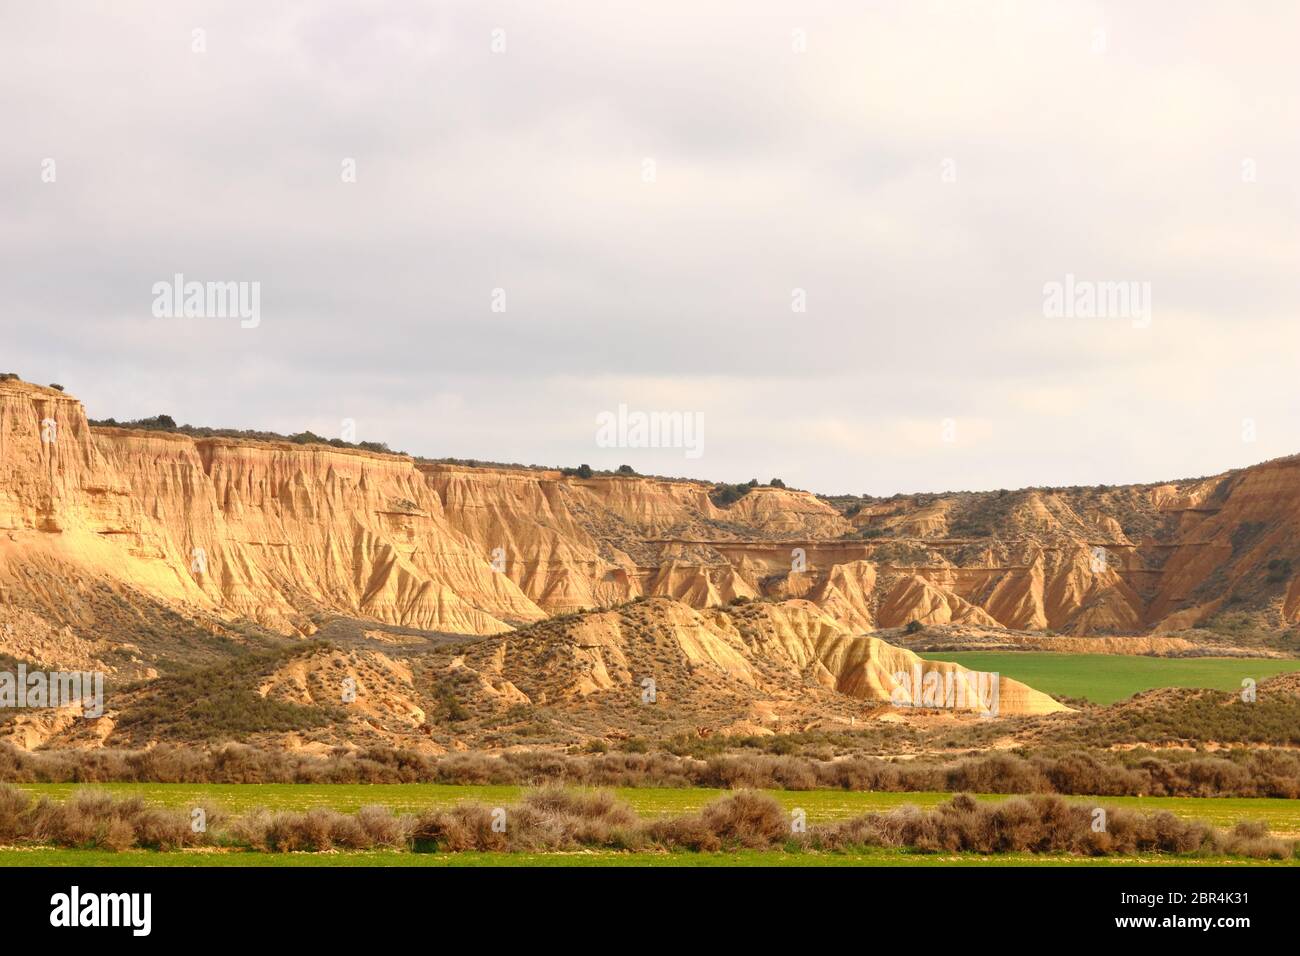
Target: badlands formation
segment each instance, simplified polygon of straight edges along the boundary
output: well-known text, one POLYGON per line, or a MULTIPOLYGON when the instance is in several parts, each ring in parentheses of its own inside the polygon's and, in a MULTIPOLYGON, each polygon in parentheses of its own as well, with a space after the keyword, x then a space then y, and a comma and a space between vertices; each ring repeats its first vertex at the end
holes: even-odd
MULTIPOLYGON (((1247 610, 1266 627, 1283 630, 1299 620, 1300 459, 1284 459, 1214 477, 1158 485, 832 499, 779 487, 756 487, 725 505, 709 483, 623 475, 567 476, 554 470, 455 465, 349 448, 90 426, 81 403, 61 390, 0 379, 0 653, 48 667, 95 667, 131 680, 221 660, 232 648, 259 649, 325 632, 338 620, 372 622, 411 641, 437 644, 443 634, 470 637, 465 652, 407 670, 396 663, 386 679, 419 683, 422 666, 461 671, 481 696, 538 704, 637 684, 635 627, 672 633, 662 650, 672 661, 755 699, 798 697, 800 686, 860 701, 889 701, 888 674, 909 669, 915 656, 875 635, 912 624, 1042 636, 1049 631, 1086 641, 1099 635, 1164 636, 1194 628, 1230 607, 1247 610), (630 625, 629 607, 648 620, 630 625)), ((1004 680, 1002 712, 1039 713, 1061 708, 1046 696, 1004 680)), ((263 695, 311 686, 306 671, 294 682, 268 678, 263 695)), ((386 656, 372 647, 336 653, 386 656)))

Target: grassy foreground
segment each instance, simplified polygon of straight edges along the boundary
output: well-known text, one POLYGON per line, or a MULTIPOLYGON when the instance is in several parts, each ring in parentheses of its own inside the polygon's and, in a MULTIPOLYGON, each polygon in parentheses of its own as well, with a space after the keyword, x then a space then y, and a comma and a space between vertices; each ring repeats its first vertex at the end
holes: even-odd
MULTIPOLYGON (((473 800, 491 806, 508 804, 517 800, 525 788, 515 786, 418 784, 167 784, 109 783, 101 784, 18 784, 18 790, 63 801, 77 789, 104 790, 120 798, 139 796, 148 803, 184 810, 205 802, 237 814, 260 806, 272 810, 306 810, 319 806, 350 813, 367 804, 382 804, 395 812, 412 813, 473 800)), ((1070 797, 1065 798, 1072 803, 1114 805, 1147 812, 1166 810, 1186 819, 1197 819, 1225 828, 1243 819, 1266 822, 1274 834, 1300 838, 1300 801, 1283 799, 1158 797, 1070 797)), ((797 791, 765 790, 787 809, 803 808, 810 822, 830 821, 911 804, 924 808, 938 805, 953 796, 944 792, 877 792, 822 790, 797 791)), ((616 788, 612 791, 641 815, 650 817, 694 812, 730 791, 701 788, 616 788)), ((1008 795, 976 795, 986 801, 1006 800, 1008 795)))
POLYGON ((1297 865, 1300 861, 1300 799, 955 796, 945 792, 884 792, 831 790, 738 792, 709 789, 631 788, 608 790, 419 784, 120 784, 28 784, 0 787, 9 846, 0 846, 0 867, 237 866, 387 867, 836 866, 1116 866, 1297 865), (190 838, 190 809, 201 804, 225 820, 213 837, 190 838), (492 807, 510 807, 511 837, 487 835, 486 819, 492 807), (1087 833, 1091 807, 1106 806, 1114 827, 1101 840, 1087 833), (789 812, 798 807, 807 815, 807 836, 791 837, 789 812), (1166 811, 1184 822, 1155 824, 1157 811, 1166 811), (1270 834, 1234 826, 1245 821, 1266 824, 1270 834), (1031 853, 1036 844, 1052 852, 1031 853))
POLYGON ((1248 677, 1260 681, 1278 674, 1300 670, 1300 660, 1233 658, 1162 658, 1131 655, 1075 654, 1028 651, 944 652, 921 655, 932 659, 951 661, 973 670, 996 672, 1024 683, 1045 693, 1085 699, 1101 705, 1109 705, 1142 691, 1165 687, 1206 688, 1226 691, 1240 689, 1242 680, 1248 677))

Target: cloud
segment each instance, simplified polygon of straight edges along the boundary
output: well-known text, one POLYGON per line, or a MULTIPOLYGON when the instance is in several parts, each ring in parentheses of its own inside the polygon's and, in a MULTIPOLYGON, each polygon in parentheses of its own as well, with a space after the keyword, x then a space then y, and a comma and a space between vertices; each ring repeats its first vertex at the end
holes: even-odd
POLYGON ((1200 474, 1296 450, 1296 307, 1298 99, 1290 42, 1300 16, 1291 4, 1182 4, 1177 12, 1085 2, 798 2, 570 4, 463 3, 177 3, 135 16, 74 3, 11 5, 0 12, 0 106, 7 146, 0 158, 0 336, 7 370, 64 384, 99 417, 166 413, 199 424, 296 429, 355 417, 369 439, 432 455, 607 466, 631 455, 593 446, 593 416, 620 403, 702 413, 709 425, 702 459, 643 449, 634 467, 730 480, 774 474, 815 490, 893 491, 1151 479, 1200 474), (1153 326, 1044 319, 1042 286, 1069 273, 1091 280, 1151 282, 1153 326), (153 318, 150 287, 179 271, 194 279, 262 282, 262 324, 153 318), (931 445, 943 418, 957 421, 959 441, 931 445), (1242 417, 1259 421, 1256 442, 1240 441, 1242 417), (53 158, 58 179, 42 182, 42 160, 53 158), (807 311, 791 311, 793 289, 803 290, 807 311), (505 290, 506 312, 492 311, 494 289, 505 290), (493 30, 504 30, 505 52, 492 52, 493 30))

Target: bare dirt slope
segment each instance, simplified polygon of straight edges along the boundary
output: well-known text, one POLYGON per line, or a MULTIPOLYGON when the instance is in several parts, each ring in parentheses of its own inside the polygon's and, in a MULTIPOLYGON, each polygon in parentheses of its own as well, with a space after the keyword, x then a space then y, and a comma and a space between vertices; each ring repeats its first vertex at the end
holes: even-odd
POLYGON ((874 637, 854 635, 810 602, 754 603, 727 609, 698 610, 663 597, 549 620, 513 633, 453 643, 366 636, 344 643, 313 641, 185 674, 146 681, 113 695, 103 718, 83 721, 70 714, 21 715, 4 726, 0 734, 21 747, 142 747, 165 741, 207 743, 233 737, 279 748, 325 751, 332 747, 380 744, 430 752, 521 745, 561 745, 644 736, 766 735, 825 726, 860 726, 899 710, 955 721, 1067 712, 1057 701, 1009 678, 992 675, 982 684, 954 664, 928 661, 874 637))

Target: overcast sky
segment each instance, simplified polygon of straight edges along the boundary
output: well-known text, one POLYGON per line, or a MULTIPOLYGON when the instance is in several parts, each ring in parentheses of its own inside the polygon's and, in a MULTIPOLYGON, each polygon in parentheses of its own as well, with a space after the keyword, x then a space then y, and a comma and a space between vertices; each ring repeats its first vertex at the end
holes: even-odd
POLYGON ((355 419, 358 437, 425 455, 600 466, 735 481, 776 476, 812 491, 860 493, 1127 482, 1203 475, 1300 450, 1300 62, 1296 3, 844 2, 538 0, 516 3, 44 3, 0 4, 0 370, 67 386, 96 418, 166 414, 194 424, 339 434, 343 418, 355 419), (155 317, 153 285, 179 273, 189 281, 260 282, 260 324, 244 329, 237 317, 155 317), (596 417, 619 407, 700 415, 703 450, 597 447, 596 417), (1150 283, 1150 320, 1045 316, 1044 285, 1075 281, 1150 283))

